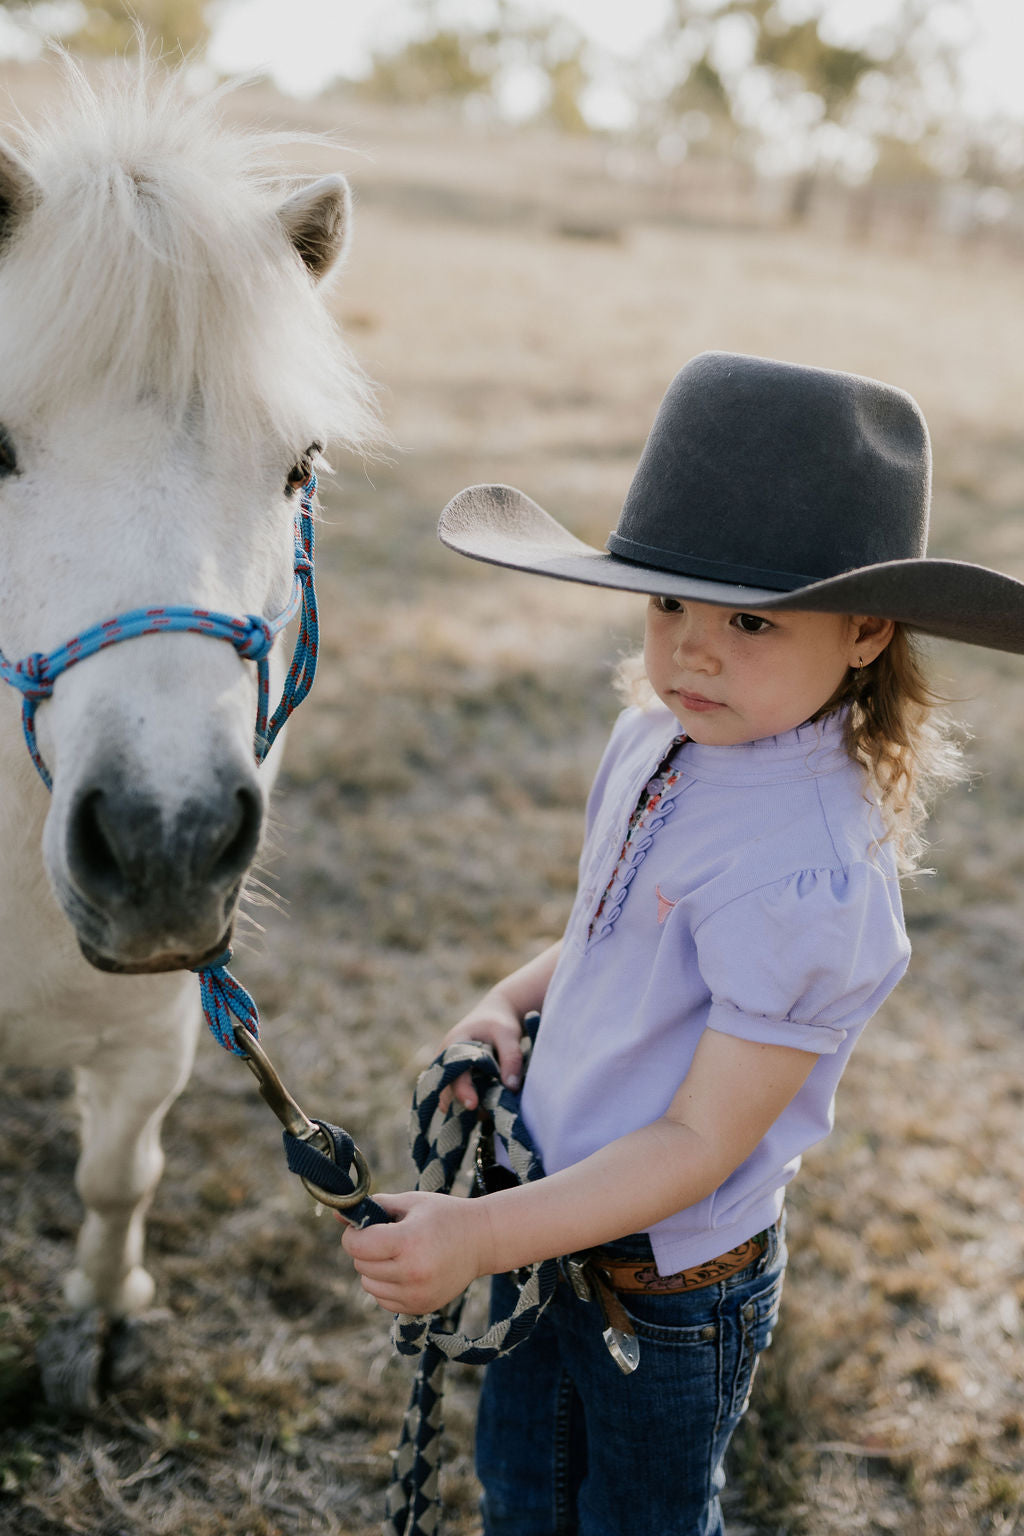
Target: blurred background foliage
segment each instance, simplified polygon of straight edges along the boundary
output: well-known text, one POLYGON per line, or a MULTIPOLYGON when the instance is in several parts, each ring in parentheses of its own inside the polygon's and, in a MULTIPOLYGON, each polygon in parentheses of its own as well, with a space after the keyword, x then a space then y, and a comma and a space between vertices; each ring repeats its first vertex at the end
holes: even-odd
MULTIPOLYGON (((444 0, 381 9, 382 43, 358 79, 336 79, 328 89, 393 105, 443 104, 481 123, 513 116, 578 135, 597 134, 653 151, 669 169, 687 160, 728 159, 758 176, 787 180, 786 212, 795 221, 807 216, 816 187, 824 179, 849 185, 965 181, 1015 196, 1024 183, 1024 119, 967 110, 962 41, 976 21, 974 0, 893 0, 860 29, 856 45, 836 27, 835 0, 666 0, 663 25, 633 56, 614 57, 563 8, 517 0, 490 0, 462 9, 444 0), (600 105, 614 95, 620 120, 612 128, 600 105), (406 18, 398 32, 382 25, 398 16, 406 18)), ((28 47, 31 39, 55 34, 76 53, 131 52, 140 26, 151 49, 209 61, 219 25, 229 14, 243 25, 257 22, 256 0, 46 0, 0 0, 6 36, 28 47)), ((978 217, 996 221, 1008 215, 1006 200, 990 194, 978 217)))
POLYGON ((187 52, 204 48, 209 38, 209 7, 204 0, 134 0, 130 6, 118 0, 69 0, 69 4, 56 0, 0 0, 0 8, 7 13, 7 18, 26 35, 55 35, 77 52, 107 54, 129 51, 136 46, 139 30, 165 51, 181 50, 187 52))

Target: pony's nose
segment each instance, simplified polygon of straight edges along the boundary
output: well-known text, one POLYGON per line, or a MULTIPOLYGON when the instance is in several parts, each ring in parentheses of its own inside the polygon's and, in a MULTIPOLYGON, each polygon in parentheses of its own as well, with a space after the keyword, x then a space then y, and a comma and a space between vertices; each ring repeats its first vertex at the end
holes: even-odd
POLYGON ((235 889, 256 853, 262 825, 263 802, 253 781, 234 775, 201 801, 186 802, 168 825, 156 802, 116 784, 91 783, 80 790, 70 815, 67 837, 67 863, 72 881, 89 903, 110 914, 130 907, 137 922, 149 921, 165 931, 180 929, 186 914, 235 889))

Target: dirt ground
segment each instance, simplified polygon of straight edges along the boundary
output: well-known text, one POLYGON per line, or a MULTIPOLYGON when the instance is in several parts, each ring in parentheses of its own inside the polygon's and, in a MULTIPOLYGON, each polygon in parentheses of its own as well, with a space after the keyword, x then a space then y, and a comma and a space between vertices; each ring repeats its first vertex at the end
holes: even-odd
MULTIPOLYGON (((584 793, 615 709, 608 676, 641 629, 637 601, 460 562, 435 542, 436 515, 453 492, 479 479, 517 483, 586 537, 604 542, 663 388, 686 358, 709 346, 880 375, 912 390, 931 422, 937 459, 933 551, 1024 573, 1024 330, 1020 266, 984 247, 846 243, 839 233, 764 230, 688 207, 685 188, 613 177, 603 149, 527 134, 469 133, 442 117, 386 113, 342 101, 296 109, 256 94, 235 107, 262 120, 335 128, 352 151, 317 150, 316 162, 348 171, 357 195, 354 248, 337 300, 351 342, 375 379, 397 448, 386 462, 363 464, 336 453, 318 541, 324 648, 318 687, 293 725, 265 869, 274 899, 255 905, 234 969, 259 1000, 267 1046, 306 1108, 348 1126, 370 1159, 379 1189, 408 1186, 404 1128, 412 1082, 441 1034, 486 984, 556 936, 570 904, 584 793)), ((866 1033, 841 1088, 836 1132, 808 1157, 790 1198, 791 1268, 781 1324, 732 1459, 729 1536, 1002 1536, 1024 1529, 1024 1268, 1020 936, 1024 905, 1024 770, 1018 745, 1024 709, 1024 662, 1016 657, 936 647, 958 714, 971 725, 976 782, 943 804, 933 826, 935 872, 906 892, 914 955, 908 978, 866 1033)), ((243 1067, 204 1040, 193 1082, 166 1122, 167 1169, 149 1225, 159 1304, 145 1322, 146 1364, 87 1420, 58 1416, 41 1401, 34 1347, 60 1311, 59 1286, 77 1226, 71 1082, 44 1073, 10 1073, 0 1092, 0 1528, 14 1536, 289 1536, 376 1531, 410 1372, 391 1352, 385 1316, 365 1304, 340 1253, 337 1231, 284 1170, 276 1128, 243 1067)), ((471 1448, 474 1375, 453 1370, 445 1493, 452 1536, 476 1530, 471 1448)))

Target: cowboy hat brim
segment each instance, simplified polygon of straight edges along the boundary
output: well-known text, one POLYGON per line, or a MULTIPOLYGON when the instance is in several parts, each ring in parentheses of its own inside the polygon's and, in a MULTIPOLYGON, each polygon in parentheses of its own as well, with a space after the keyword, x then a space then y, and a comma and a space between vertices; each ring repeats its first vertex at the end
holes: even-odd
POLYGON ((1024 583, 985 567, 952 560, 921 558, 897 560, 870 565, 783 591, 716 581, 630 561, 582 542, 521 491, 506 485, 476 485, 461 491, 442 512, 438 532, 445 546, 476 560, 569 581, 651 595, 676 597, 725 607, 867 614, 896 620, 932 636, 1024 654, 1024 583))

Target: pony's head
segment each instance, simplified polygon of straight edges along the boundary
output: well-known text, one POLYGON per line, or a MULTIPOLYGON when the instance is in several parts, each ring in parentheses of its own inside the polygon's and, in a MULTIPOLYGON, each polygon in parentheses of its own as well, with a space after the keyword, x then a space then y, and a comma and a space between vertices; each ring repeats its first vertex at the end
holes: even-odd
MULTIPOLYGON (((0 150, 0 648, 9 659, 49 652, 91 626, 140 606, 179 605, 270 617, 287 605, 293 581, 293 502, 287 482, 313 442, 372 442, 376 424, 370 391, 330 319, 322 284, 345 250, 349 210, 347 187, 338 175, 289 189, 273 171, 284 137, 249 134, 223 126, 217 96, 194 100, 182 80, 142 66, 118 86, 96 93, 70 68, 64 115, 40 131, 24 125, 0 150)), ((230 934, 243 881, 260 842, 268 783, 253 761, 256 669, 222 641, 196 634, 155 634, 122 643, 82 661, 61 676, 38 714, 39 742, 54 779, 43 839, 48 877, 88 959, 102 968, 139 971, 199 965, 219 952, 230 934)), ((3 689, 0 723, 4 737, 17 732, 16 698, 3 689)), ((32 775, 31 763, 0 754, 6 772, 32 775)))

